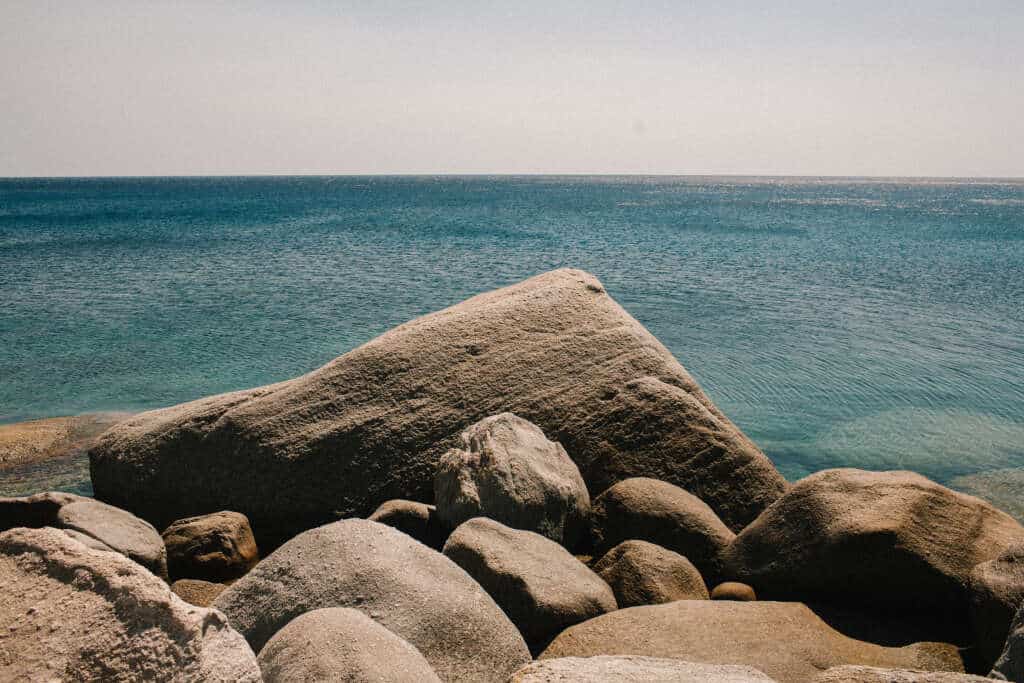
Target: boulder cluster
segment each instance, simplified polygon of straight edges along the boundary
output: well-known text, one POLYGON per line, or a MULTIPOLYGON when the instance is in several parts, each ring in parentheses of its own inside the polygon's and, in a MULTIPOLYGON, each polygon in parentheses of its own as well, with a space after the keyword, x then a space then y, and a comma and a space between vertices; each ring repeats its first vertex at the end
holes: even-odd
POLYGON ((55 492, 0 500, 0 680, 642 682, 646 681, 951 683, 998 679, 1024 682, 1024 527, 991 505, 908 472, 821 471, 789 486, 769 461, 707 398, 678 362, 585 272, 555 271, 408 323, 302 378, 136 416, 105 433, 90 453, 97 500, 55 492))

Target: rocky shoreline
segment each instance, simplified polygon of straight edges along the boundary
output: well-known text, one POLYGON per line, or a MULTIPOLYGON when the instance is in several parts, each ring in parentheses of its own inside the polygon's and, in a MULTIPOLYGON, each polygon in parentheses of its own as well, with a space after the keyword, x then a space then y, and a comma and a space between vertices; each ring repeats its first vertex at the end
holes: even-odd
POLYGON ((95 500, 61 492, 0 499, 0 621, 0 680, 374 681, 510 681, 945 682, 1024 678, 1024 526, 983 500, 946 488, 914 473, 828 469, 789 485, 760 450, 715 407, 684 368, 586 272, 559 269, 407 323, 298 379, 127 417, 88 445, 95 500))

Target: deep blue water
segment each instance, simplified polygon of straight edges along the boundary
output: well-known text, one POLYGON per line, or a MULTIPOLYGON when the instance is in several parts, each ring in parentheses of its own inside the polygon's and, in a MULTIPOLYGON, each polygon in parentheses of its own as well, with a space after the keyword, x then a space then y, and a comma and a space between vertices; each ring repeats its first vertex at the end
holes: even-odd
POLYGON ((724 411, 762 447, 790 479, 830 466, 915 469, 944 482, 960 474, 1024 465, 1024 181, 941 181, 623 177, 287 177, 283 178, 81 179, 0 180, 0 422, 93 411, 145 409, 288 378, 308 371, 405 320, 555 267, 574 266, 596 273, 612 295, 671 349, 724 411))

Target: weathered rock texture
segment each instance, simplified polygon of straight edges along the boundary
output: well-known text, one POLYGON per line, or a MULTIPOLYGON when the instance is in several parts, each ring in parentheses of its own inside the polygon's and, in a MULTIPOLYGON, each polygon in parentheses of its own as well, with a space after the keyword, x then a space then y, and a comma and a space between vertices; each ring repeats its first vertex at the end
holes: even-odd
POLYGON ((929 672, 905 669, 886 669, 874 667, 848 665, 830 668, 813 679, 813 683, 983 683, 987 682, 992 683, 990 679, 963 673, 945 672, 929 672))
POLYGON ((442 453, 460 445, 460 432, 486 416, 509 411, 539 426, 550 439, 560 442, 576 463, 592 495, 629 476, 650 476, 679 484, 708 503, 733 530, 742 528, 785 490, 785 482, 766 457, 711 402, 685 370, 657 340, 613 301, 594 277, 578 270, 558 270, 485 294, 398 327, 305 376, 269 386, 222 395, 135 416, 108 431, 90 452, 92 480, 97 497, 135 512, 162 528, 176 519, 228 508, 248 515, 262 547, 264 538, 286 539, 299 531, 343 516, 365 516, 385 500, 401 498, 431 502, 434 470, 442 453))
POLYGON ((556 542, 533 532, 509 528, 494 520, 480 517, 464 523, 451 534, 444 548, 444 554, 465 570, 489 593, 517 627, 533 651, 537 652, 557 634, 567 627, 615 609, 616 603, 612 590, 603 580, 556 542))
POLYGON ((19 528, 0 534, 0 620, 5 629, 0 644, 0 680, 193 681, 261 681, 255 656, 242 636, 230 628, 221 613, 186 604, 177 597, 163 581, 118 553, 95 551, 74 540, 62 530, 19 528))
POLYGON ((1016 544, 1002 553, 998 558, 976 565, 970 575, 970 596, 971 622, 982 667, 990 669, 1003 650, 1015 613, 1024 600, 1024 544, 1016 544))
POLYGON ((560 444, 550 441, 537 426, 510 413, 504 413, 480 420, 462 433, 462 448, 450 450, 441 457, 434 480, 434 491, 438 517, 452 529, 474 517, 489 517, 511 527, 536 532, 572 548, 582 534, 590 509, 589 494, 577 467, 560 444))
POLYGON ((990 673, 990 677, 1015 682, 1024 681, 1024 604, 1017 611, 1011 625, 1003 651, 990 673))
POLYGON ((739 683, 772 683, 772 679, 754 668, 745 666, 707 664, 681 661, 676 659, 634 656, 596 656, 583 658, 573 657, 558 658, 532 662, 513 674, 509 683, 739 683))
POLYGON ((259 561, 259 552, 248 519, 241 513, 226 511, 178 520, 165 529, 162 536, 167 552, 168 571, 172 578, 193 578, 217 582, 233 580, 245 574, 259 561))
POLYGON ((258 659, 265 683, 306 683, 316 681, 343 681, 347 683, 379 683, 383 682, 440 683, 439 679, 421 653, 414 647, 358 610, 347 608, 326 608, 308 612, 294 619, 275 634, 261 651, 258 659))
POLYGON ((197 606, 206 607, 210 606, 219 594, 228 587, 224 584, 194 579, 180 579, 171 584, 172 591, 186 602, 197 606))
POLYGON ((963 671, 963 663, 955 646, 932 643, 921 643, 899 648, 884 647, 850 638, 831 628, 802 603, 684 600, 661 605, 628 608, 609 613, 570 628, 558 636, 539 658, 543 660, 559 657, 584 657, 600 655, 640 655, 714 664, 737 664, 755 667, 781 683, 804 683, 823 669, 844 664, 861 664, 881 667, 963 671))
POLYGON ((61 524, 58 519, 58 514, 63 506, 76 502, 87 502, 91 499, 73 494, 62 492, 44 492, 22 497, 8 497, 0 498, 0 532, 19 527, 36 528, 47 526, 57 527, 61 524))
POLYGON ((347 519, 304 532, 276 550, 215 600, 214 606, 224 612, 233 626, 246 636, 256 652, 291 619, 314 609, 333 607, 355 607, 418 649, 443 681, 503 681, 531 657, 519 632, 487 593, 473 579, 448 558, 390 527, 363 519, 347 519))
POLYGON ((390 500, 380 505, 367 519, 390 526, 433 548, 440 550, 443 546, 449 531, 438 519, 435 506, 408 500, 390 500))
POLYGON ((624 541, 632 539, 644 540, 683 555, 697 567, 706 583, 716 584, 722 577, 723 554, 735 536, 709 506, 692 494, 667 482, 644 477, 625 479, 609 488, 594 500, 591 523, 592 540, 596 554, 601 554, 624 541))
POLYGON ((966 587, 972 567, 997 556, 1009 546, 1024 539, 1024 527, 980 499, 952 491, 912 472, 871 472, 849 469, 821 471, 798 482, 780 499, 738 535, 728 552, 732 577, 753 585, 761 597, 833 601, 839 603, 872 603, 889 608, 915 608, 953 613, 967 608, 966 587))
POLYGON ((708 599, 709 595, 705 584, 699 572, 688 559, 674 552, 645 541, 631 540, 619 544, 602 557, 592 568, 612 588, 619 608, 650 604, 659 604, 684 599, 708 599))

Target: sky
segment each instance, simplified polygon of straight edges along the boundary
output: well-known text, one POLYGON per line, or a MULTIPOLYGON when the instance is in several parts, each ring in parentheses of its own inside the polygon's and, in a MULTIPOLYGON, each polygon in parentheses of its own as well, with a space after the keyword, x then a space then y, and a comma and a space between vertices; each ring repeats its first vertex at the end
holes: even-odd
POLYGON ((0 176, 477 173, 723 174, 1024 177, 1024 4, 1021 0, 845 1, 586 2, 376 1, 201 2, 0 0, 0 176))

